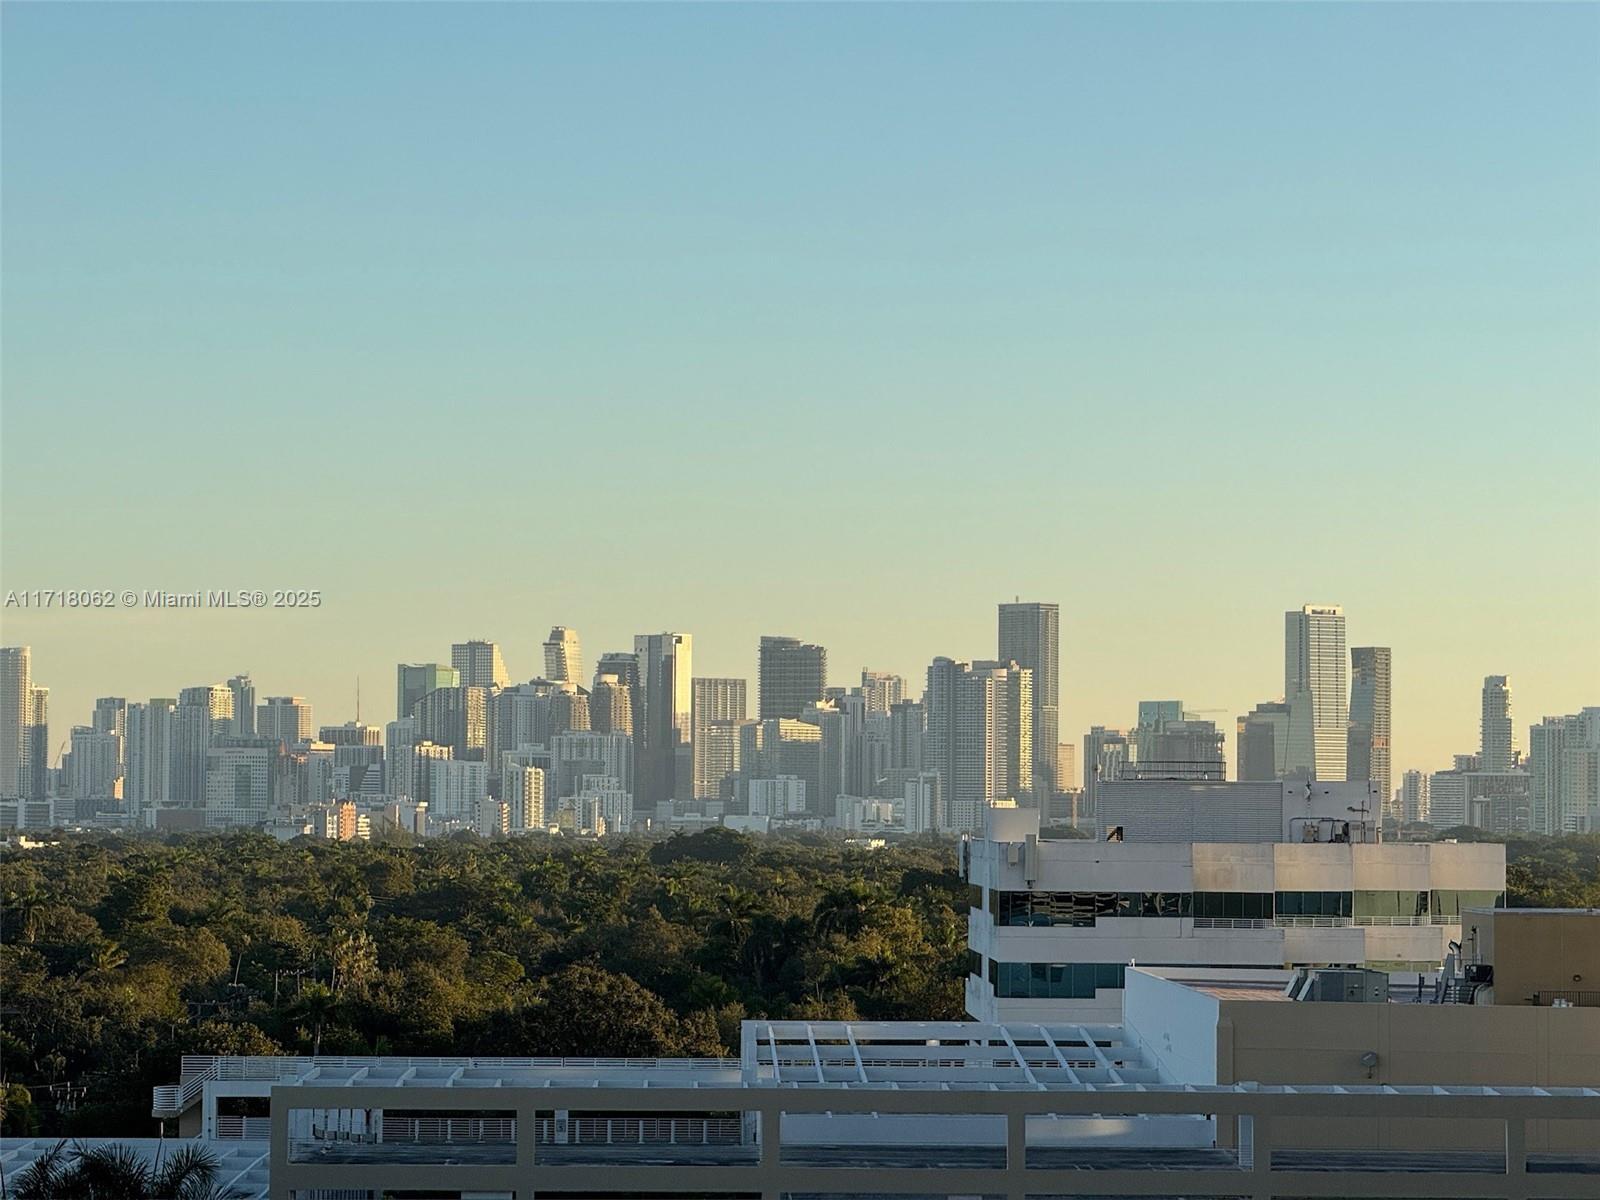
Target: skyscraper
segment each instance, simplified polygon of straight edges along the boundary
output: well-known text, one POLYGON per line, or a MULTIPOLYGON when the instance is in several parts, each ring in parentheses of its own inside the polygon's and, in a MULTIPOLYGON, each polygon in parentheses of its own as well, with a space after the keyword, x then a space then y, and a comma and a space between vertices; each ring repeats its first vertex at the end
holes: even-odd
POLYGON ((170 698, 152 698, 146 703, 129 704, 126 713, 124 800, 132 823, 136 828, 153 822, 153 812, 169 803, 170 776, 173 756, 173 724, 177 702, 170 698))
POLYGON ((1430 776, 1421 770, 1407 770, 1402 777, 1398 816, 1401 821, 1408 823, 1429 823, 1431 819, 1430 796, 1430 776))
POLYGON ((1097 812, 1100 785, 1121 779, 1132 757, 1129 737, 1124 731, 1093 725, 1084 738, 1083 781, 1085 807, 1090 814, 1097 812))
POLYGON ((1503 772, 1512 770, 1515 764, 1515 745, 1513 728, 1511 691, 1508 676, 1502 675, 1485 676, 1481 698, 1481 770, 1488 772, 1503 772))
POLYGON ((397 668, 397 718, 404 718, 411 715, 417 701, 429 692, 442 688, 456 687, 461 685, 461 672, 454 667, 433 663, 420 664, 399 664, 397 668))
POLYGON ((1000 604, 998 610, 998 659, 1002 662, 1011 661, 1032 672, 1032 717, 1033 789, 1041 803, 1063 787, 1057 758, 1059 737, 1059 605, 1053 603, 1016 602, 1000 604))
POLYGON ((274 739, 290 745, 310 740, 314 729, 312 705, 304 697, 296 696, 267 697, 257 710, 256 728, 258 736, 274 739))
POLYGON ((417 704, 412 714, 417 721, 417 738, 450 747, 455 760, 482 761, 486 758, 489 689, 479 686, 464 685, 457 687, 436 689, 426 694, 417 704))
POLYGON ((590 716, 591 728, 598 732, 616 732, 631 736, 633 732, 632 703, 633 690, 615 675, 607 673, 597 675, 590 696, 590 716))
POLYGON ((1600 812, 1594 808, 1600 801, 1600 707, 1588 707, 1576 714, 1545 717, 1540 723, 1530 727, 1528 763, 1532 823, 1535 833, 1554 834, 1591 830, 1600 825, 1600 812))
POLYGON ((1347 751, 1347 778, 1352 781, 1368 781, 1376 783, 1386 804, 1392 805, 1393 790, 1391 776, 1391 649, 1387 647, 1356 647, 1351 649, 1351 694, 1347 751))
POLYGON ((924 766, 938 774, 947 830, 981 831, 987 806, 996 800, 1033 798, 1033 752, 1032 671, 1013 662, 961 662, 941 657, 930 664, 925 699, 927 710, 927 754, 924 766))
POLYGON ((29 709, 31 705, 31 648, 26 646, 0 648, 0 799, 14 799, 25 795, 25 731, 29 723, 29 709))
POLYGON ((692 680, 691 718, 693 753, 693 794, 695 799, 715 799, 719 797, 722 781, 727 775, 726 750, 728 737, 719 738, 715 754, 708 735, 713 725, 744 721, 747 713, 747 680, 740 678, 723 678, 701 677, 692 680))
POLYGON ((692 635, 668 633, 635 636, 635 656, 638 667, 640 704, 634 710, 636 812, 662 823, 670 822, 674 801, 689 801, 692 788, 692 635))
POLYGON ((579 636, 576 630, 561 626, 553 627, 548 639, 544 644, 545 677, 551 681, 581 683, 583 678, 581 650, 579 636))
POLYGON ((231 735, 233 727, 233 691, 226 685, 204 685, 184 689, 180 692, 172 726, 172 763, 169 781, 169 800, 175 807, 205 808, 207 757, 213 740, 231 735))
POLYGON ((50 792, 49 688, 35 685, 30 690, 23 736, 23 771, 22 790, 24 798, 35 800, 45 800, 50 792))
POLYGON ((1287 777, 1288 735, 1291 712, 1289 703, 1268 701, 1257 704, 1250 712, 1236 719, 1236 781, 1271 781, 1287 777))
POLYGON ((233 695, 234 732, 238 735, 249 737, 255 735, 256 703, 256 691, 253 682, 247 674, 241 674, 227 680, 227 684, 233 695))
POLYGON ((452 645, 452 666, 459 672, 462 686, 499 689, 508 686, 510 681, 498 644, 487 640, 476 639, 452 645))
POLYGON ((801 643, 797 638, 780 636, 762 636, 759 643, 758 680, 758 714, 760 719, 781 718, 798 719, 807 705, 823 699, 826 684, 826 649, 820 645, 801 643))
POLYGON ((900 676, 889 673, 863 669, 861 677, 861 689, 869 713, 889 713, 895 704, 900 703, 905 697, 905 680, 900 676))
POLYGON ((1290 707, 1286 776, 1340 782, 1346 778, 1349 711, 1345 623, 1343 609, 1333 605, 1306 605, 1300 610, 1285 613, 1285 698, 1290 707))

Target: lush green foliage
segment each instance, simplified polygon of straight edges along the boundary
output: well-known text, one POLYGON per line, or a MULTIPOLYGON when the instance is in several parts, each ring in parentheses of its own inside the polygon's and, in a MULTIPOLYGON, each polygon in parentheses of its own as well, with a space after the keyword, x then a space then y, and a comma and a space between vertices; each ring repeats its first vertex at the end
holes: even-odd
POLYGON ((739 1022, 746 1017, 960 1018, 967 902, 949 843, 926 842, 865 852, 825 839, 754 839, 716 830, 659 843, 575 844, 531 838, 486 842, 468 837, 410 847, 302 841, 283 845, 259 834, 143 839, 80 837, 0 861, 4 1065, 7 1132, 151 1134, 150 1086, 176 1081, 183 1053, 594 1055, 737 1055, 739 1022))
POLYGON ((1475 828, 1463 826, 1443 831, 1439 836, 1466 842, 1504 842, 1507 848, 1507 905, 1513 907, 1567 908, 1572 907, 1600 907, 1600 834, 1571 834, 1555 837, 1530 834, 1507 837, 1487 834, 1475 828))

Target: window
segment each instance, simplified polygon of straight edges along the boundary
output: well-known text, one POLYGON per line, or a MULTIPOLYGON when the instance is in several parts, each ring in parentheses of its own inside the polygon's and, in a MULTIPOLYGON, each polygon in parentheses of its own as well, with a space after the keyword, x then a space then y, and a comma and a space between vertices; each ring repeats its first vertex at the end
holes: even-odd
POLYGON ((1352 892, 1279 891, 1275 895, 1276 915, 1286 917, 1317 917, 1348 918, 1353 915, 1352 892))

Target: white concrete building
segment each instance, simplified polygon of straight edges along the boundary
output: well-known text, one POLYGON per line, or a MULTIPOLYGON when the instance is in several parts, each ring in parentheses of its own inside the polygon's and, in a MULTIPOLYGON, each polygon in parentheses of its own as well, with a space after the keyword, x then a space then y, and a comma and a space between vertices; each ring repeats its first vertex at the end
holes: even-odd
POLYGON ((1118 1020, 1123 975, 1128 965, 1234 967, 1382 964, 1397 970, 1438 969, 1452 940, 1460 940, 1460 910, 1503 902, 1506 857, 1500 844, 1468 844, 1274 840, 1220 842, 1040 840, 1037 810, 991 809, 989 837, 962 842, 962 873, 975 889, 975 905, 969 915, 966 1009, 978 1020, 1032 1020, 1048 1014, 1086 1020, 1118 1020))

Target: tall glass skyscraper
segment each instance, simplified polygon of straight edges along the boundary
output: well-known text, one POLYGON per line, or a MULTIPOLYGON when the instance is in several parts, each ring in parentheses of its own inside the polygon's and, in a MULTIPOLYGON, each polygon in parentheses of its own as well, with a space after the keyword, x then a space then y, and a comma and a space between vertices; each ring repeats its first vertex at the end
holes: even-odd
POLYGON ((1351 692, 1347 762, 1347 778, 1353 781, 1369 781, 1378 783, 1385 805, 1394 806, 1391 776, 1391 675, 1392 653, 1390 647, 1357 647, 1351 649, 1351 692))
POLYGON ((1330 605, 1306 605, 1300 610, 1285 613, 1285 698, 1290 707, 1289 738, 1286 772, 1287 777, 1335 781, 1346 780, 1349 709, 1345 618, 1341 607, 1330 605))
POLYGON ((1481 702, 1481 769, 1486 772, 1506 772, 1514 769, 1515 745, 1509 677, 1504 675, 1489 675, 1484 680, 1481 702))
POLYGON ((1059 604, 1020 602, 1000 604, 998 610, 998 658, 1000 662, 1013 661, 1032 672, 1032 775, 1034 792, 1041 805, 1061 789, 1058 760, 1059 732, 1059 604))

